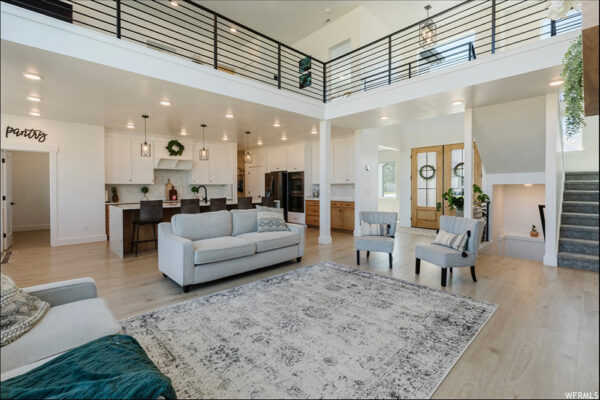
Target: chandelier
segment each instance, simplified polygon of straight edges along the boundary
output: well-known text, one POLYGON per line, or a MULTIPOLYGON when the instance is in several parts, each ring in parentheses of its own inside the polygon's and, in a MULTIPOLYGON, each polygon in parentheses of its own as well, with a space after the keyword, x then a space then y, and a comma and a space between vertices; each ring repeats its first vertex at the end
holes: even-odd
POLYGON ((431 8, 431 4, 424 7, 427 12, 427 17, 419 26, 419 45, 423 48, 428 48, 435 45, 437 40, 437 29, 436 25, 433 20, 434 19, 429 18, 429 11, 431 8))

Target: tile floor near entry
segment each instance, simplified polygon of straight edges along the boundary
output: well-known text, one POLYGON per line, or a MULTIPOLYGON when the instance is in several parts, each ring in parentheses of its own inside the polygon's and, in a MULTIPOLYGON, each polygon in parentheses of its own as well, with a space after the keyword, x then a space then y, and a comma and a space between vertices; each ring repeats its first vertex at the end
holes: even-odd
MULTIPOLYGON (((537 262, 493 256, 481 255, 477 267, 478 283, 473 283, 467 268, 456 269, 444 290, 498 304, 499 308, 436 391, 434 398, 468 397, 477 398, 524 397, 529 398, 564 398, 567 391, 597 392, 599 385, 599 286, 597 273, 544 266, 537 262)), ((10 264, 2 264, 2 272, 12 277, 18 285, 25 286, 86 276, 96 279, 99 292, 119 319, 218 291, 322 261, 330 261, 356 267, 352 234, 332 232, 333 245, 326 246, 318 245, 318 229, 307 229, 306 251, 301 263, 291 262, 196 287, 186 294, 158 271, 156 251, 148 252, 137 258, 120 259, 112 254, 105 242, 51 248, 34 238, 27 240, 28 233, 20 232, 15 244, 15 256, 10 264)), ((393 270, 388 268, 387 254, 373 253, 368 261, 363 257, 358 268, 388 275, 440 289, 440 269, 423 262, 420 276, 414 275, 414 246, 419 243, 429 243, 432 238, 399 232, 396 238, 393 270)))

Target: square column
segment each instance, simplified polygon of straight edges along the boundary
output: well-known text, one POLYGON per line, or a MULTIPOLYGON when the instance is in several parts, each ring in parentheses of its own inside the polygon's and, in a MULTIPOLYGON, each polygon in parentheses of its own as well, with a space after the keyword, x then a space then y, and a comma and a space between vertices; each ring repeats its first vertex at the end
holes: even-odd
POLYGON ((474 153, 473 139, 472 122, 472 108, 466 108, 464 114, 464 193, 464 218, 473 218, 473 175, 474 153))
POLYGON ((319 172, 320 183, 319 187, 320 213, 320 219, 319 224, 320 234, 318 240, 319 244, 331 244, 332 242, 330 225, 331 221, 330 199, 331 199, 331 137, 331 122, 326 120, 320 122, 319 153, 319 172))

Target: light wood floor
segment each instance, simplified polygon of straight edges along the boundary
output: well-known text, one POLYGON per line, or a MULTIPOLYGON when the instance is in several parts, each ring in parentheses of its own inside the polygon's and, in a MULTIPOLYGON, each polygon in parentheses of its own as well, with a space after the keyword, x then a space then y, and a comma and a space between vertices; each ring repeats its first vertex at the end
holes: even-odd
MULTIPOLYGON (((530 261, 482 255, 477 266, 478 283, 472 283, 468 268, 456 269, 445 290, 499 304, 498 310, 474 340, 435 393, 435 398, 506 398, 510 397, 533 398, 562 398, 570 391, 597 392, 599 388, 599 284, 597 273, 549 267, 530 261)), ((20 287, 90 275, 96 280, 101 295, 119 319, 221 290, 322 261, 331 261, 356 267, 352 235, 333 232, 333 245, 323 246, 317 244, 318 230, 307 229, 306 255, 300 263, 292 262, 197 287, 185 295, 174 282, 164 278, 157 268, 156 252, 152 251, 135 258, 120 259, 110 253, 107 243, 98 243, 50 248, 43 241, 37 246, 34 237, 30 242, 24 233, 15 241, 13 262, 2 265, 2 272, 10 275, 20 287)), ((364 257, 359 268, 420 283, 440 289, 440 269, 423 262, 420 276, 414 275, 414 244, 431 242, 431 238, 401 233, 397 237, 393 270, 387 268, 387 255, 374 253, 368 262, 364 257)))

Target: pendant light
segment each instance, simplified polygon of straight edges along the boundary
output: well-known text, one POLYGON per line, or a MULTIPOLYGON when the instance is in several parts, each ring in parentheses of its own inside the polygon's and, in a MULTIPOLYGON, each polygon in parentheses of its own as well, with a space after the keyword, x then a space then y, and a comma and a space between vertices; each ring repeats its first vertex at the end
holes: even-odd
POLYGON ((147 115, 142 115, 142 118, 144 118, 144 139, 145 139, 143 144, 141 144, 141 153, 140 153, 142 157, 150 157, 151 155, 151 145, 147 143, 147 119, 150 117, 147 115))
POLYGON ((205 149, 205 128, 208 126, 205 124, 201 124, 201 125, 203 132, 203 146, 199 153, 199 160, 204 161, 208 160, 209 158, 209 151, 206 147, 205 149))
POLYGON ((419 45, 423 48, 428 48, 435 45, 437 40, 437 29, 436 25, 433 20, 429 18, 429 10, 431 9, 431 5, 427 5, 424 7, 427 12, 427 17, 419 26, 419 45))
POLYGON ((249 136, 251 132, 250 131, 246 131, 246 150, 245 154, 244 159, 246 163, 250 164, 253 162, 253 158, 252 155, 249 150, 249 136))

